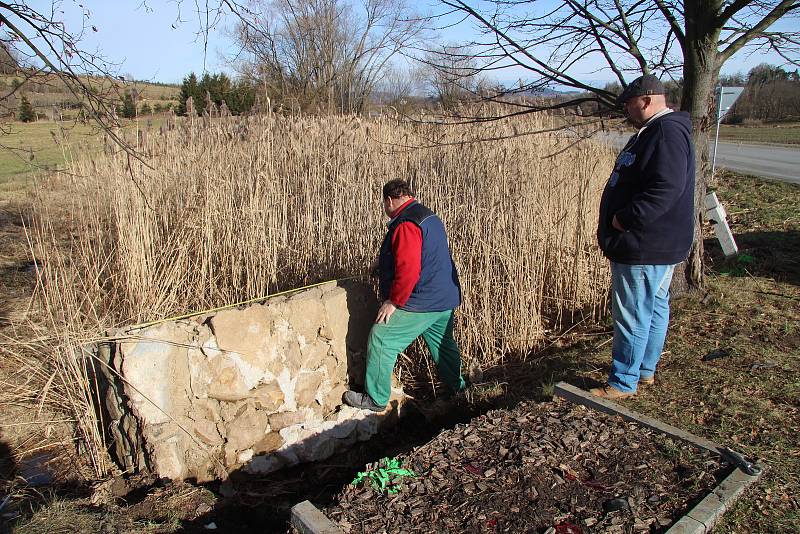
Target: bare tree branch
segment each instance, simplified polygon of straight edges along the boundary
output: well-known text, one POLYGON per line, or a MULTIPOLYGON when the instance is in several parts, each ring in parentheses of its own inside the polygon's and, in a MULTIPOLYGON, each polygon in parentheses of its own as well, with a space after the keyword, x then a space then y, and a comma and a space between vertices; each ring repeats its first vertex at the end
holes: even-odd
POLYGON ((727 60, 749 42, 758 37, 776 21, 788 13, 800 8, 800 3, 795 0, 782 0, 759 21, 735 40, 723 50, 719 52, 718 59, 720 65, 727 60))

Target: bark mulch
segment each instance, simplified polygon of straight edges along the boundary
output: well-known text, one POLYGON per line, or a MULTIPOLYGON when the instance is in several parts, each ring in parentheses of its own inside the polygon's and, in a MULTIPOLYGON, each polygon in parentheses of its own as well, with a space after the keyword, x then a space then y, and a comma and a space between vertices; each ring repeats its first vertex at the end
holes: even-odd
POLYGON ((376 473, 398 462, 417 476, 398 477, 384 490, 368 477, 345 488, 324 512, 347 533, 428 533, 432 532, 601 533, 661 532, 683 515, 730 471, 729 466, 706 452, 672 440, 621 419, 563 401, 540 404, 522 403, 512 410, 495 410, 441 433, 431 441, 393 459, 366 465, 365 471, 376 473))

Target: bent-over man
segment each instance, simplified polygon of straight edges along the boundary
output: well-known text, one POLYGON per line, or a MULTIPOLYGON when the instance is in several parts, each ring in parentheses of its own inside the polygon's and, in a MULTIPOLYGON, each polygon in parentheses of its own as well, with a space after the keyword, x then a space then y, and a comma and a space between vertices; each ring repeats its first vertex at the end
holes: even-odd
POLYGON ((466 387, 461 372, 461 359, 459 349, 453 337, 454 310, 461 302, 461 290, 455 265, 452 259, 444 226, 438 216, 416 200, 408 183, 402 180, 392 180, 383 186, 383 205, 385 213, 389 217, 388 230, 381 246, 378 261, 380 293, 383 301, 369 336, 365 384, 366 393, 347 391, 343 396, 344 403, 354 407, 376 411, 384 410, 390 397, 391 375, 399 354, 421 335, 429 349, 441 377, 450 390, 456 394, 466 387))
POLYGON ((635 394, 639 385, 653 385, 657 365, 665 342, 669 318, 669 290, 675 265, 686 259, 693 240, 694 218, 695 159, 690 118, 686 112, 673 112, 666 105, 663 85, 654 75, 645 75, 634 80, 618 98, 632 124, 639 129, 630 139, 618 157, 601 199, 597 237, 602 251, 611 262, 613 334, 611 367, 606 386, 590 390, 594 395, 611 399, 625 398, 635 394))

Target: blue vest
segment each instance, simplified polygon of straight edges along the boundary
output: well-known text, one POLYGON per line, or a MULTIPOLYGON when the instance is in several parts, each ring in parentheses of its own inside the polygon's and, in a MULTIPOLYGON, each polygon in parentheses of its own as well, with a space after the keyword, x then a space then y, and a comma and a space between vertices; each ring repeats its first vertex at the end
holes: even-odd
POLYGON ((391 243, 394 232, 402 222, 412 222, 420 228, 422 233, 422 249, 420 278, 413 289, 409 299, 402 309, 408 311, 423 312, 443 311, 456 308, 461 302, 461 290, 455 265, 451 256, 444 226, 441 220, 430 209, 414 201, 390 222, 387 233, 381 246, 379 259, 380 289, 382 299, 388 300, 393 280, 395 260, 391 243))

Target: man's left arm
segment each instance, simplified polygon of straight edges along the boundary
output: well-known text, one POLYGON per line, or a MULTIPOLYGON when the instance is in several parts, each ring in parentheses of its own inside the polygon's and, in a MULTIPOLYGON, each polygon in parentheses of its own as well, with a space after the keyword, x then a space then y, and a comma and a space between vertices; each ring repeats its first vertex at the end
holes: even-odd
POLYGON ((616 212, 612 224, 621 231, 645 228, 659 218, 672 208, 683 194, 686 188, 691 181, 687 175, 688 159, 693 156, 689 143, 682 135, 664 136, 662 130, 660 139, 654 140, 658 145, 651 156, 643 171, 643 178, 647 184, 644 190, 633 197, 629 205, 616 212))
POLYGON ((394 276, 391 287, 389 298, 382 303, 376 319, 376 323, 386 323, 397 308, 405 305, 420 277, 421 269, 422 233, 418 226, 411 222, 403 222, 396 228, 391 240, 394 259, 394 276))

